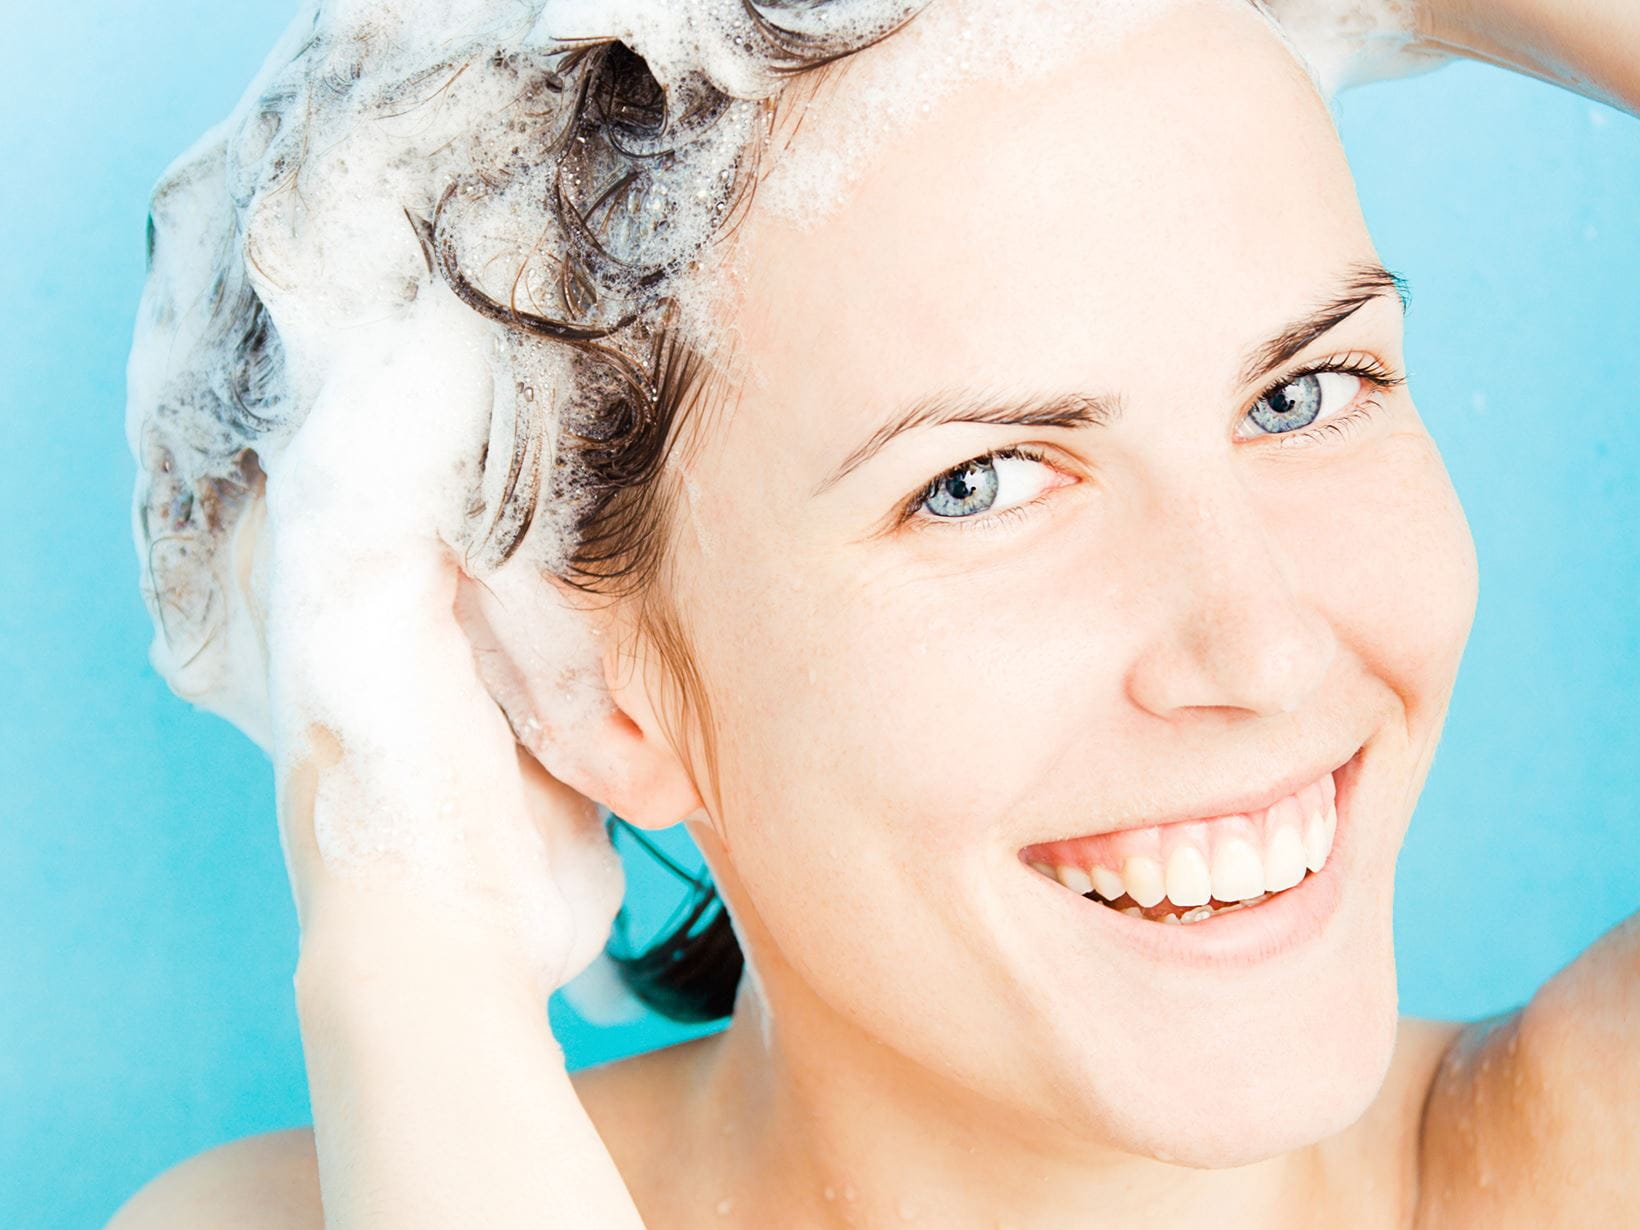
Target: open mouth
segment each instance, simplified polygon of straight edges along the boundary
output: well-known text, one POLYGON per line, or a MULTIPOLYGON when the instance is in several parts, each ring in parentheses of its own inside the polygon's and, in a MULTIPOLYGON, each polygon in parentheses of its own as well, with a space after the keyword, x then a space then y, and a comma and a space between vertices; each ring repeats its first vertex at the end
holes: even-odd
POLYGON ((1218 915, 1256 907, 1296 887, 1325 866, 1336 836, 1338 778, 1348 763, 1260 810, 1189 821, 1179 821, 1026 847, 1019 856, 1037 872, 1079 894, 1128 915, 1164 924, 1189 925, 1204 922, 1218 915))

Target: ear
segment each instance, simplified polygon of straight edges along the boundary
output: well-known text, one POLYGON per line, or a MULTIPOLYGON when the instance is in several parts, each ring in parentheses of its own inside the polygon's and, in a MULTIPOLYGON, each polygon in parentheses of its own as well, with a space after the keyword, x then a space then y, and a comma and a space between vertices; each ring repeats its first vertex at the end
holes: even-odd
POLYGON ((652 647, 634 633, 625 604, 590 598, 516 556, 482 582, 462 577, 456 597, 456 614, 473 645, 479 677, 507 716, 519 741, 551 775, 628 822, 646 828, 667 828, 703 807, 686 764, 673 748, 656 702, 664 676, 652 647))

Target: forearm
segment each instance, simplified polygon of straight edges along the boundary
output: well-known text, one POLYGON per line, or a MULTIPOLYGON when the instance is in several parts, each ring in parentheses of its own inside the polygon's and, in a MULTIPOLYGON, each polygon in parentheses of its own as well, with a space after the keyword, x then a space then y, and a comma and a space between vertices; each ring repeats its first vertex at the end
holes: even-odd
POLYGON ((466 1225, 505 1230, 538 1230, 559 1225, 641 1230, 642 1222, 602 1141, 573 1090, 543 1007, 505 960, 476 943, 405 927, 395 923, 305 941, 295 986, 311 1094, 325 1221, 330 1230, 439 1230, 466 1225))
POLYGON ((1420 26, 1428 40, 1469 58, 1496 64, 1564 87, 1640 116, 1640 3, 1635 0, 1426 0, 1420 11, 1420 26))

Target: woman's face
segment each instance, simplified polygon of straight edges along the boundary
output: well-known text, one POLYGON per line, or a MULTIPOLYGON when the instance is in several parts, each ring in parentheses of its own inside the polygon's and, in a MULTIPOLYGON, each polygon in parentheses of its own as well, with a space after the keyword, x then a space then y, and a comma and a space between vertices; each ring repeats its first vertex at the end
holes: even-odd
MULTIPOLYGON (((777 1023, 793 1029, 820 1012, 1008 1110, 1115 1147, 1200 1165, 1231 1165, 1321 1138, 1355 1121, 1382 1083, 1397 1023, 1391 916, 1394 861, 1442 723, 1476 598, 1473 546, 1441 461, 1407 391, 1344 374, 1297 378, 1326 359, 1366 360, 1402 375, 1403 307, 1395 291, 1356 280, 1377 259, 1329 113, 1289 53, 1252 10, 1194 3, 1045 77, 966 84, 874 147, 845 206, 808 230, 754 208, 735 240, 738 372, 728 401, 684 461, 674 600, 712 707, 721 766, 714 833, 701 832, 777 1023), (1263 905, 1187 926, 1130 917, 1052 881, 1024 861, 1042 843, 1251 808, 1352 760, 1339 781, 1338 835, 1324 870, 1263 905), (1027 407, 1035 423, 930 422, 887 436, 906 411, 938 405, 978 418, 1027 407), (1344 295, 1356 306, 1324 332, 1273 353, 1271 342, 1344 295), (936 487, 928 485, 974 458, 1019 448, 936 487)), ((1212 852, 1214 826, 1160 832, 1163 853, 1180 835, 1212 852)), ((846 107, 847 71, 820 107, 846 107)))

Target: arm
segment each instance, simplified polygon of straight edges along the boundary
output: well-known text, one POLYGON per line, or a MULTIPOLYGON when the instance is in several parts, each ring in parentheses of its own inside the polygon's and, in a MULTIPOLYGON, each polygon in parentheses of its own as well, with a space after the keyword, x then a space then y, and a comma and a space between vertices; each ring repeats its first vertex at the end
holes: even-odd
POLYGON ((1426 41, 1455 54, 1524 73, 1640 116, 1640 5, 1631 0, 1427 0, 1418 9, 1419 30, 1426 41))
POLYGON ((589 1226, 621 1228, 642 1226, 620 1177, 570 1084, 563 1057, 532 995, 521 993, 515 971, 495 960, 493 945, 457 942, 445 928, 429 936, 415 912, 384 906, 346 932, 305 938, 295 983, 316 1131, 290 1130, 236 1140, 191 1158, 156 1177, 121 1208, 106 1230, 317 1230, 353 1226, 589 1226), (329 1177, 321 1198, 318 1156, 329 1177), (413 967, 403 959, 408 946, 417 956, 413 967))
POLYGON ((574 1091, 543 1009, 526 981, 483 935, 463 936, 446 924, 428 928, 420 910, 386 902, 349 916, 346 926, 304 937, 295 983, 328 1227, 410 1229, 467 1225, 520 1229, 556 1226, 642 1227, 619 1173, 574 1091))
MULTIPOLYGON (((393 858, 367 875, 339 874, 320 854, 315 813, 330 802, 329 824, 348 823, 366 800, 342 742, 320 736, 288 762, 280 794, 281 822, 303 935, 294 986, 308 1074, 325 1225, 332 1230, 436 1230, 461 1224, 511 1230, 594 1225, 612 1230, 640 1230, 643 1224, 612 1158, 575 1093, 545 1012, 546 995, 573 969, 579 938, 607 932, 607 920, 573 912, 555 877, 570 873, 569 859, 554 859, 548 876, 521 836, 535 831, 564 850, 597 826, 594 806, 554 779, 519 747, 487 697, 473 689, 473 708, 455 729, 441 722, 430 733, 449 740, 450 804, 436 819, 463 830, 462 845, 419 867, 409 848, 411 875, 400 874, 393 858)), ((432 713, 435 679, 471 675, 472 653, 446 616, 416 654, 411 712, 432 713)))
POLYGON ((461 524, 462 486, 445 473, 465 454, 463 423, 450 389, 489 388, 482 362, 490 341, 453 297, 422 295, 415 309, 376 335, 358 331, 268 480, 268 621, 279 822, 302 935, 295 990, 309 1080, 324 1224, 332 1230, 441 1230, 458 1225, 510 1230, 589 1226, 637 1230, 643 1225, 616 1167, 577 1097, 546 1016, 546 997, 597 954, 619 902, 619 869, 592 802, 554 778, 519 744, 480 673, 466 578, 445 526, 461 524), (414 445, 376 459, 384 407, 414 445))
MULTIPOLYGON (((280 837, 302 937, 294 986, 311 1096, 319 1193, 328 1230, 539 1230, 555 1226, 642 1230, 639 1212, 573 1088, 546 1016, 547 997, 598 953, 620 900, 620 870, 592 802, 550 774, 518 743, 483 674, 471 588, 447 526, 462 524, 466 484, 449 478, 472 444, 453 389, 488 389, 489 339, 451 296, 423 293, 411 311, 371 329, 351 329, 302 425, 267 470, 266 512, 235 539, 233 577, 264 592, 245 594, 266 651, 280 837), (377 428, 393 421, 397 442, 377 428)), ((220 1166, 202 1165, 168 1185, 175 1209, 144 1201, 150 1223, 189 1227, 212 1220, 192 1196, 222 1190, 220 1166)), ((231 1224, 268 1224, 248 1188, 230 1194, 246 1204, 231 1224)), ((541 746, 555 745, 560 733, 541 723, 541 746)))
MULTIPOLYGON (((593 1226, 606 1230, 642 1230, 643 1222, 607 1149, 574 1089, 544 1010, 544 985, 535 960, 521 951, 516 934, 484 913, 392 881, 337 879, 320 866, 311 838, 313 799, 319 780, 337 765, 296 764, 282 810, 291 869, 298 882, 302 938, 294 986, 314 1120, 313 1133, 295 1131, 237 1141, 197 1156, 156 1178, 119 1210, 108 1230, 189 1230, 228 1225, 254 1230, 439 1230, 457 1225, 516 1230, 593 1226)), ((568 790, 520 753, 520 773, 543 820, 567 802, 568 790)))

